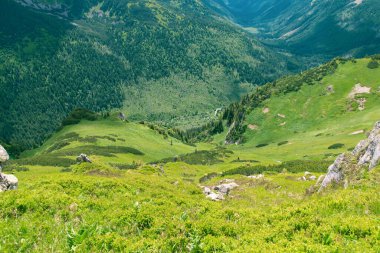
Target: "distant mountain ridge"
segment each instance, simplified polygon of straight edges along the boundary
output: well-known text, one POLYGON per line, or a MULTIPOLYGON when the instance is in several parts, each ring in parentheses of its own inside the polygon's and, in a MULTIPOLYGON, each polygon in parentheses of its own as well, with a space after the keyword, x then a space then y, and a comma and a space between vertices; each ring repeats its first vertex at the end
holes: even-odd
POLYGON ((247 28, 256 28, 259 36, 268 40, 268 43, 277 43, 279 46, 288 48, 293 52, 306 55, 319 54, 324 54, 329 56, 346 55, 361 56, 369 54, 378 53, 378 47, 380 40, 380 18, 375 14, 380 12, 380 2, 375 0, 340 0, 336 1, 322 0, 312 0, 307 1, 289 0, 278 1, 270 0, 239 0, 235 1, 223 0, 211 0, 219 4, 219 9, 222 13, 226 13, 226 9, 235 22, 247 28))

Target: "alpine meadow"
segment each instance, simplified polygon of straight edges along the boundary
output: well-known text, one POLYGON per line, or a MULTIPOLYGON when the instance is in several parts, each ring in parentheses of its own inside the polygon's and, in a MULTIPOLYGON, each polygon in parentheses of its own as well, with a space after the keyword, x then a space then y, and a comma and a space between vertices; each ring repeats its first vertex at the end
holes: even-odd
POLYGON ((0 252, 137 252, 142 253, 269 252, 380 252, 380 14, 380 2, 376 0, 126 0, 0 0, 0 252))

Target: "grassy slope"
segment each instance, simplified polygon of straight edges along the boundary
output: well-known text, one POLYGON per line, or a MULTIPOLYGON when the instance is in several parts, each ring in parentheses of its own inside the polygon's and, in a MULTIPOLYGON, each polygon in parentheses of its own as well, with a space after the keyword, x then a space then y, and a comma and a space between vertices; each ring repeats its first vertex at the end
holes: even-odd
MULTIPOLYGON (((268 176, 262 181, 250 180, 240 176, 235 177, 240 185, 225 202, 217 203, 206 200, 197 185, 189 177, 199 177, 203 168, 182 164, 172 164, 165 167, 166 174, 162 175, 155 169, 146 167, 135 171, 128 171, 112 177, 66 173, 61 173, 55 168, 30 167, 31 171, 17 173, 21 183, 19 190, 0 194, 1 252, 21 251, 26 252, 67 252, 71 251, 80 252, 226 252, 304 252, 358 251, 375 252, 379 247, 379 221, 380 207, 378 186, 379 174, 376 170, 369 174, 357 185, 352 186, 347 190, 336 190, 312 197, 304 195, 305 190, 313 183, 295 181, 296 175, 283 174, 268 176)), ((220 180, 220 178, 206 184, 211 185, 220 180)))
POLYGON ((247 142, 243 145, 232 148, 236 153, 240 153, 240 159, 255 159, 270 162, 308 158, 317 159, 328 157, 331 152, 337 154, 355 146, 360 140, 365 138, 365 134, 351 135, 349 134, 359 130, 370 130, 375 122, 380 119, 380 107, 379 85, 380 69, 371 69, 367 68, 368 59, 362 59, 354 63, 348 62, 339 66, 335 74, 326 77, 318 84, 312 86, 304 85, 300 91, 274 97, 264 103, 263 107, 252 111, 246 119, 246 123, 259 126, 259 130, 252 130, 248 129, 245 135, 247 142), (352 111, 348 110, 349 104, 348 95, 357 82, 372 88, 371 93, 364 95, 367 99, 365 111, 356 110, 352 111), (329 146, 336 143, 344 143, 345 147, 338 150, 328 150, 329 146), (326 89, 328 85, 333 85, 335 93, 329 94, 326 89), (266 107, 270 109, 269 113, 265 114, 261 111, 266 107), (269 146, 261 148, 255 147, 260 144, 269 144, 269 146), (278 142, 289 141, 286 145, 278 146, 278 142), (277 115, 282 113, 287 118, 282 118, 277 115), (285 121, 286 125, 280 126, 285 121))
MULTIPOLYGON (((121 162, 128 163, 135 161, 149 162, 162 159, 168 157, 173 157, 180 154, 193 152, 196 148, 201 149, 210 148, 209 144, 200 144, 196 147, 186 145, 179 141, 170 137, 165 140, 164 136, 150 129, 146 126, 135 123, 128 123, 113 119, 108 119, 97 121, 82 121, 80 124, 66 127, 60 131, 51 138, 40 148, 24 153, 23 157, 28 157, 42 155, 49 153, 48 149, 56 143, 65 139, 68 134, 77 133, 80 137, 107 136, 116 139, 116 141, 102 138, 96 138, 96 143, 88 143, 81 141, 71 141, 69 145, 51 153, 53 155, 58 151, 63 151, 74 148, 78 150, 78 155, 80 154, 81 146, 91 145, 95 145, 100 147, 105 146, 127 146, 141 151, 145 155, 119 154, 113 158, 113 162, 121 162)), ((98 158, 105 161, 110 158, 99 156, 98 158)))
MULTIPOLYGON (((351 132, 361 129, 370 129, 378 114, 378 95, 372 94, 367 97, 366 111, 360 112, 347 112, 345 98, 354 84, 359 82, 378 90, 376 80, 380 71, 366 69, 367 60, 360 60, 357 64, 347 63, 340 67, 334 75, 326 77, 319 85, 303 87, 300 92, 272 98, 266 105, 272 110, 264 117, 260 109, 251 113, 246 122, 261 126, 258 132, 249 131, 246 135, 247 143, 241 146, 229 146, 234 153, 223 158, 224 162, 211 165, 191 165, 184 163, 171 163, 164 165, 164 173, 157 168, 145 165, 135 170, 121 171, 111 169, 103 174, 62 173, 58 167, 24 165, 31 171, 15 172, 20 181, 20 190, 0 194, 0 236, 2 240, 0 251, 5 252, 23 251, 28 252, 66 252, 70 251, 83 252, 245 252, 330 252, 334 251, 375 252, 379 249, 380 222, 379 168, 361 176, 359 182, 351 184, 347 190, 331 189, 320 195, 308 196, 305 192, 314 182, 296 181, 303 173, 266 174, 265 179, 256 181, 239 175, 228 176, 235 179, 240 186, 223 202, 216 203, 206 200, 199 187, 199 180, 205 173, 222 172, 242 165, 229 162, 237 157, 243 159, 257 159, 264 163, 273 163, 279 160, 292 160, 300 158, 307 154, 314 159, 323 159, 326 152, 340 153, 353 145, 365 135, 348 136, 351 132), (344 149, 330 151, 326 147, 339 142, 346 144, 344 149), (321 96, 329 83, 334 85, 335 94, 321 96), (294 143, 278 147, 277 143, 285 140, 294 143), (269 146, 258 149, 255 145, 270 142, 269 146), (286 119, 278 120, 277 113, 286 114, 286 119), (277 125, 284 121, 288 122, 282 129, 277 125), (326 118, 320 118, 323 111, 326 118)), ((76 132, 80 137, 101 136, 123 139, 115 142, 102 138, 96 138, 96 146, 121 145, 138 149, 146 155, 140 156, 122 153, 112 157, 98 155, 92 156, 95 166, 108 167, 109 162, 128 163, 138 160, 146 162, 193 151, 195 147, 186 146, 173 139, 173 144, 145 126, 108 119, 94 122, 84 121, 77 125, 66 127, 54 136, 40 148, 24 156, 45 155, 48 150, 70 133, 76 132)), ((79 152, 81 146, 90 145, 81 139, 59 150, 53 151, 50 155, 74 148, 79 152)), ((202 185, 214 186, 223 178, 219 176, 202 185)), ((197 149, 212 149, 212 144, 200 144, 197 149)), ((221 141, 221 135, 215 138, 215 142, 221 141)))

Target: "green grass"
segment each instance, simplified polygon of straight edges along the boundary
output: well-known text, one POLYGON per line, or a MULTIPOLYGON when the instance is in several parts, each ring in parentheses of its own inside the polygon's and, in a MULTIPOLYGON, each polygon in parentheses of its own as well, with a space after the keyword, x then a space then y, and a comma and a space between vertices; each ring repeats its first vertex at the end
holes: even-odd
POLYGON ((380 73, 379 69, 370 69, 366 66, 371 59, 361 59, 356 63, 348 62, 341 64, 333 75, 326 76, 320 83, 313 85, 304 85, 300 91, 276 96, 264 102, 263 106, 254 110, 247 116, 246 124, 258 125, 258 130, 247 130, 244 136, 246 141, 243 145, 230 147, 242 159, 253 159, 262 160, 272 163, 279 161, 302 159, 322 159, 331 154, 341 153, 355 146, 359 140, 366 138, 365 134, 349 135, 355 131, 362 130, 368 131, 372 129, 374 123, 380 119, 380 101, 379 84, 380 73), (367 100, 364 111, 354 110, 350 111, 348 95, 357 83, 372 88, 371 93, 365 95, 367 100), (327 149, 337 143, 345 144, 344 148, 336 149, 327 149), (333 85, 334 93, 329 94, 326 90, 328 85, 333 85), (265 108, 269 108, 270 112, 265 114, 261 111, 265 108), (269 144, 268 146, 257 148, 256 145, 269 144), (278 143, 287 141, 287 143, 279 146, 278 143), (285 115, 285 118, 279 117, 278 114, 285 115), (285 121, 285 125, 281 126, 285 121))
MULTIPOLYGON (((380 207, 378 186, 379 174, 377 170, 367 174, 357 185, 352 185, 346 190, 330 190, 321 195, 308 196, 304 192, 314 183, 295 180, 303 174, 286 174, 266 175, 264 180, 252 180, 239 175, 232 176, 240 186, 230 194, 224 202, 217 203, 206 200, 197 184, 198 180, 204 171, 209 171, 218 167, 196 166, 178 163, 165 165, 165 175, 152 167, 146 167, 109 176, 68 173, 61 173, 56 167, 40 167, 30 166, 30 171, 15 173, 20 180, 20 188, 16 191, 7 192, 0 195, 0 221, 2 242, 0 248, 1 252, 95 252, 264 252, 299 252, 303 251, 318 252, 345 251, 375 252, 379 247, 379 221, 380 207)), ((224 178, 216 177, 204 184, 213 185, 224 178)))
POLYGON ((146 126, 135 123, 128 123, 115 119, 112 118, 108 119, 93 121, 83 121, 77 125, 67 126, 52 137, 40 148, 30 151, 24 153, 22 158, 45 156, 68 157, 74 158, 81 153, 86 153, 92 157, 99 157, 100 160, 108 162, 109 156, 113 157, 112 162, 123 163, 121 162, 130 163, 137 161, 149 162, 192 152, 198 150, 213 147, 209 144, 200 144, 194 147, 185 144, 171 137, 166 138, 155 131, 150 129, 146 126), (64 143, 64 145, 57 145, 57 143, 64 143))

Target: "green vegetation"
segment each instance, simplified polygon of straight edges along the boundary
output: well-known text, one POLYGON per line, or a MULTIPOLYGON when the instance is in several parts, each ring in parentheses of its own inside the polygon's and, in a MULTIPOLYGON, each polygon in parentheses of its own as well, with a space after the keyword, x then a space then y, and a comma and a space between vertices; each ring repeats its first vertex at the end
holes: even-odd
POLYGON ((379 55, 361 59, 337 59, 296 75, 282 76, 287 73, 298 70, 304 61, 285 51, 277 51, 278 41, 262 44, 249 32, 272 34, 272 39, 280 36, 294 52, 302 54, 312 46, 316 50, 306 57, 309 63, 321 52, 334 53, 336 46, 345 52, 371 47, 376 29, 367 26, 358 32, 357 26, 370 23, 377 26, 378 21, 368 7, 376 0, 367 0, 363 3, 321 1, 288 5, 286 1, 264 0, 259 5, 254 1, 236 1, 227 5, 224 0, 82 0, 31 0, 39 5, 26 7, 12 0, 1 0, 0 7, 0 142, 10 152, 12 159, 5 164, 4 170, 15 175, 19 181, 19 189, 0 193, 0 252, 278 252, 378 252, 380 248, 380 165, 370 171, 359 168, 349 170, 344 188, 341 184, 332 185, 320 193, 316 193, 315 183, 339 154, 354 147, 366 134, 380 115, 380 81, 379 55), (211 201, 205 194, 207 190, 216 191, 219 184, 235 182, 238 186, 226 194, 223 201, 211 201), (223 18, 233 16, 245 9, 247 16, 235 20, 251 27, 245 30, 223 18), (252 14, 256 11, 265 11, 268 24, 252 27, 261 17, 252 14), (331 34, 312 44, 318 31, 331 34), (79 154, 86 154, 92 162, 78 162, 79 154), (298 17, 298 8, 311 11, 306 15, 298 17), (331 45, 339 35, 341 43, 331 45), (359 18, 363 10, 369 12, 365 17, 359 18), (280 27, 292 20, 286 30, 280 27), (269 23, 273 24, 272 32, 267 32, 269 23), (266 2, 272 5, 269 13, 267 7, 266 2), (369 45, 361 41, 372 39, 369 45), (321 10, 332 15, 323 16, 321 10), (341 6, 345 12, 336 11, 341 6), (356 17, 357 23, 349 23, 356 17), (256 178, 248 176, 262 174, 256 178))
POLYGON ((375 69, 379 67, 379 63, 376 61, 373 60, 369 62, 367 66, 367 67, 371 69, 375 69))
POLYGON ((96 113, 90 111, 82 108, 77 108, 79 109, 76 109, 72 112, 69 114, 67 118, 63 120, 62 125, 63 126, 77 124, 82 120, 88 120, 93 121, 97 119, 98 117, 96 114, 96 113))
MULTIPOLYGON (((76 108, 84 108, 96 112, 108 111, 113 108, 122 108, 133 119, 163 122, 170 125, 188 125, 190 115, 194 128, 207 122, 215 109, 235 101, 253 85, 265 83, 287 72, 299 69, 288 57, 264 46, 247 33, 219 17, 210 9, 197 0, 179 1, 125 0, 105 0, 64 1, 68 6, 68 17, 58 17, 63 11, 36 11, 30 8, 23 7, 12 0, 5 0, 0 3, 0 19, 2 25, 0 29, 0 108, 0 139, 11 146, 10 152, 15 155, 22 150, 33 148, 39 145, 58 128, 63 120, 76 108)), ((55 3, 54 0, 42 3, 55 3)))
POLYGON ((236 175, 236 174, 250 176, 250 175, 259 174, 267 172, 273 172, 280 173, 285 171, 292 173, 301 173, 306 171, 313 172, 317 172, 321 173, 325 172, 329 165, 332 164, 332 161, 317 161, 299 160, 294 161, 287 161, 282 163, 278 165, 271 165, 267 166, 263 165, 250 166, 250 165, 246 166, 238 167, 234 169, 223 172, 223 176, 236 175))
POLYGON ((289 77, 258 89, 272 89, 273 93, 257 105, 249 107, 254 102, 247 99, 242 124, 258 127, 248 127, 243 136, 244 142, 239 145, 222 145, 229 129, 224 128, 217 132, 206 142, 187 145, 170 134, 171 129, 151 123, 140 124, 125 122, 117 118, 117 113, 111 113, 109 117, 93 120, 81 120, 78 124, 65 126, 38 149, 28 151, 6 165, 19 179, 19 190, 0 194, 1 251, 10 252, 21 250, 28 252, 39 252, 49 249, 56 252, 86 252, 90 251, 119 252, 248 252, 252 251, 291 252, 317 252, 346 251, 375 252, 380 247, 378 238, 380 224, 377 218, 380 213, 379 190, 379 167, 369 172, 361 171, 344 191, 338 184, 319 194, 311 194, 315 181, 298 181, 307 171, 318 177, 325 172, 336 156, 365 137, 365 133, 379 117, 378 70, 366 68, 370 58, 353 61, 338 61, 331 72, 319 75, 314 71, 309 72, 318 77, 316 81, 301 76, 289 77), (227 179, 233 179, 240 186, 230 192, 223 202, 213 202, 205 197, 199 185, 212 187, 227 179), (366 94, 365 110, 352 110, 346 104, 356 83, 372 88, 370 94, 366 94), (88 153, 93 163, 77 164, 74 158, 81 153, 88 153), (300 81, 288 89, 291 80, 311 80, 310 84, 300 81), (265 178, 251 179, 246 176, 261 173, 265 178))

